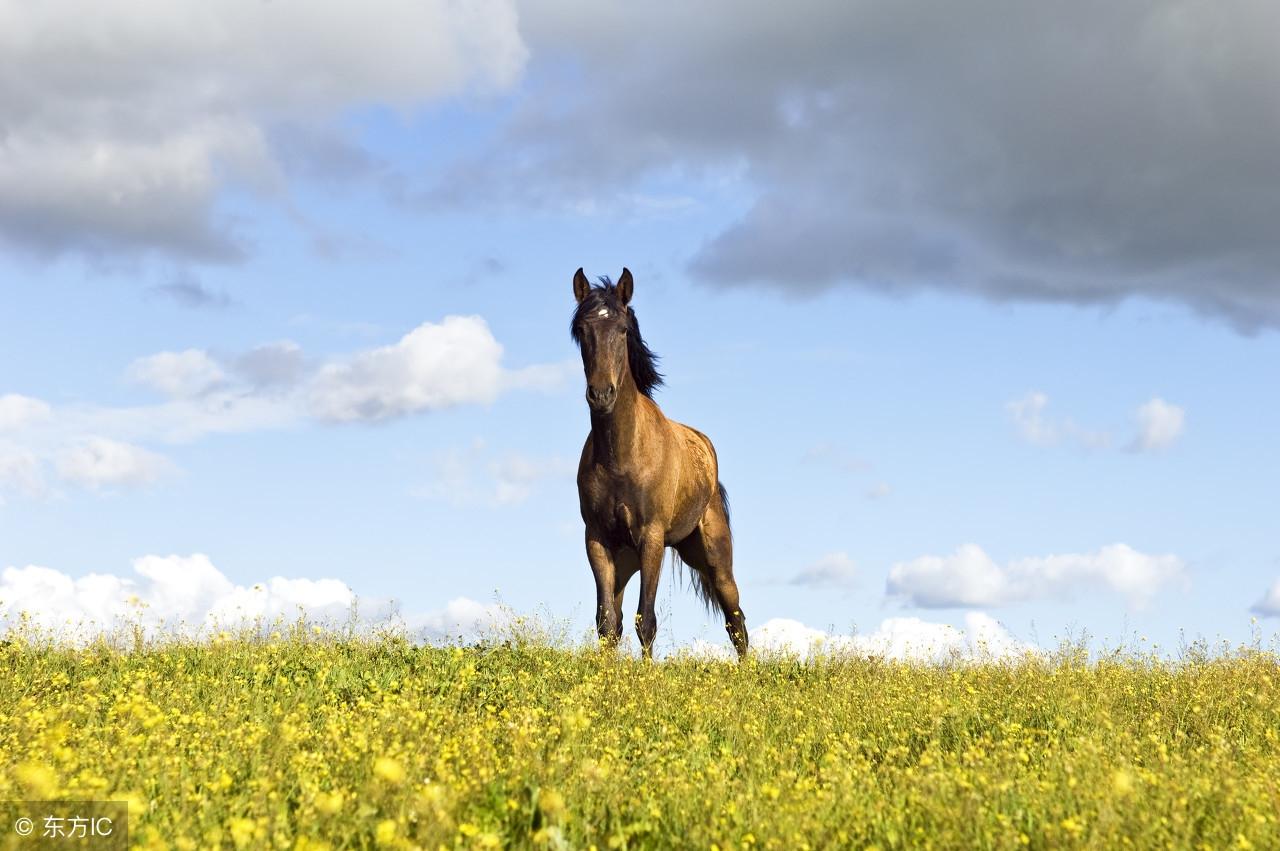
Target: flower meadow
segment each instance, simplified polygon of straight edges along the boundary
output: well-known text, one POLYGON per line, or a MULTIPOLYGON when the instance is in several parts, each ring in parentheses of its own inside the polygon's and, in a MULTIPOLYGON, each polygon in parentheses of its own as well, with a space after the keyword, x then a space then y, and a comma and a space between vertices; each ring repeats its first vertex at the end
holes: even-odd
POLYGON ((1077 649, 1002 661, 902 662, 875 658, 754 656, 738 663, 677 655, 651 664, 622 653, 543 640, 512 640, 469 646, 420 646, 396 637, 360 637, 297 628, 277 632, 135 642, 101 640, 79 647, 11 635, 0 647, 0 800, 105 799, 128 801, 131 845, 147 849, 544 848, 556 849, 1095 848, 1280 848, 1280 672, 1275 654, 1257 649, 1185 652, 1176 661, 1131 652, 1092 656, 1077 649))

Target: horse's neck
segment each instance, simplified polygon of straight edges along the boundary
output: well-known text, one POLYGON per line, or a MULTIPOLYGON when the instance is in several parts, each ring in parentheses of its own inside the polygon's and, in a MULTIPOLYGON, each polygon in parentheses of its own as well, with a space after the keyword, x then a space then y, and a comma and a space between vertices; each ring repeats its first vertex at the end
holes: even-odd
POLYGON ((592 427, 596 460, 611 469, 620 469, 628 466, 629 462, 638 455, 643 434, 650 415, 634 382, 628 375, 619 391, 619 395, 612 411, 606 415, 592 414, 592 427))

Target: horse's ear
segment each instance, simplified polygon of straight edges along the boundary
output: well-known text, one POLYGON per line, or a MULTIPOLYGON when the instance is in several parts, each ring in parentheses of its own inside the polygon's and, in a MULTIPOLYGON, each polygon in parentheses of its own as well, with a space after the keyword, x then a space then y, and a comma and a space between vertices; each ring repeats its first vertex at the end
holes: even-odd
POLYGON ((625 266, 617 284, 617 292, 620 303, 625 308, 630 301, 633 293, 633 278, 631 272, 625 266))
POLYGON ((582 268, 579 268, 574 277, 573 283, 575 298, 580 304, 587 296, 590 289, 590 284, 582 268))

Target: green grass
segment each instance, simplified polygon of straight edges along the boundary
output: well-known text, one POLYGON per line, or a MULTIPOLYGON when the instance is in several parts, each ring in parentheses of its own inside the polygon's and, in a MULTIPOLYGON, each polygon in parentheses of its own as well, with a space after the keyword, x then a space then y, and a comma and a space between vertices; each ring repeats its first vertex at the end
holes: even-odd
POLYGON ((390 639, 344 640, 298 630, 277 639, 236 638, 121 649, 102 644, 81 650, 18 639, 0 645, 0 799, 75 797, 129 799, 134 845, 161 848, 545 847, 550 848, 1280 848, 1280 672, 1271 653, 1195 654, 1176 663, 1129 655, 1090 660, 1076 651, 1011 663, 922 665, 863 659, 752 659, 743 665, 686 658, 647 664, 626 656, 528 641, 487 647, 425 648, 390 639))

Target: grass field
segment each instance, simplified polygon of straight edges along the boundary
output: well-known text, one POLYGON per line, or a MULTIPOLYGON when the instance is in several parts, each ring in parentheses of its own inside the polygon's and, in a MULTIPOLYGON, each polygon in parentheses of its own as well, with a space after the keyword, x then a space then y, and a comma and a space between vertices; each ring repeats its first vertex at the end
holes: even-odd
POLYGON ((79 650, 14 639, 0 646, 0 799, 128 798, 133 843, 146 848, 812 848, 1280 848, 1280 692, 1276 657, 1268 652, 1193 653, 1176 662, 1131 656, 1089 660, 1073 651, 1019 662, 928 665, 859 659, 751 659, 744 665, 680 657, 649 665, 629 657, 526 640, 485 647, 423 648, 392 639, 346 640, 296 629, 267 639, 230 638, 129 649, 101 645, 79 650))

